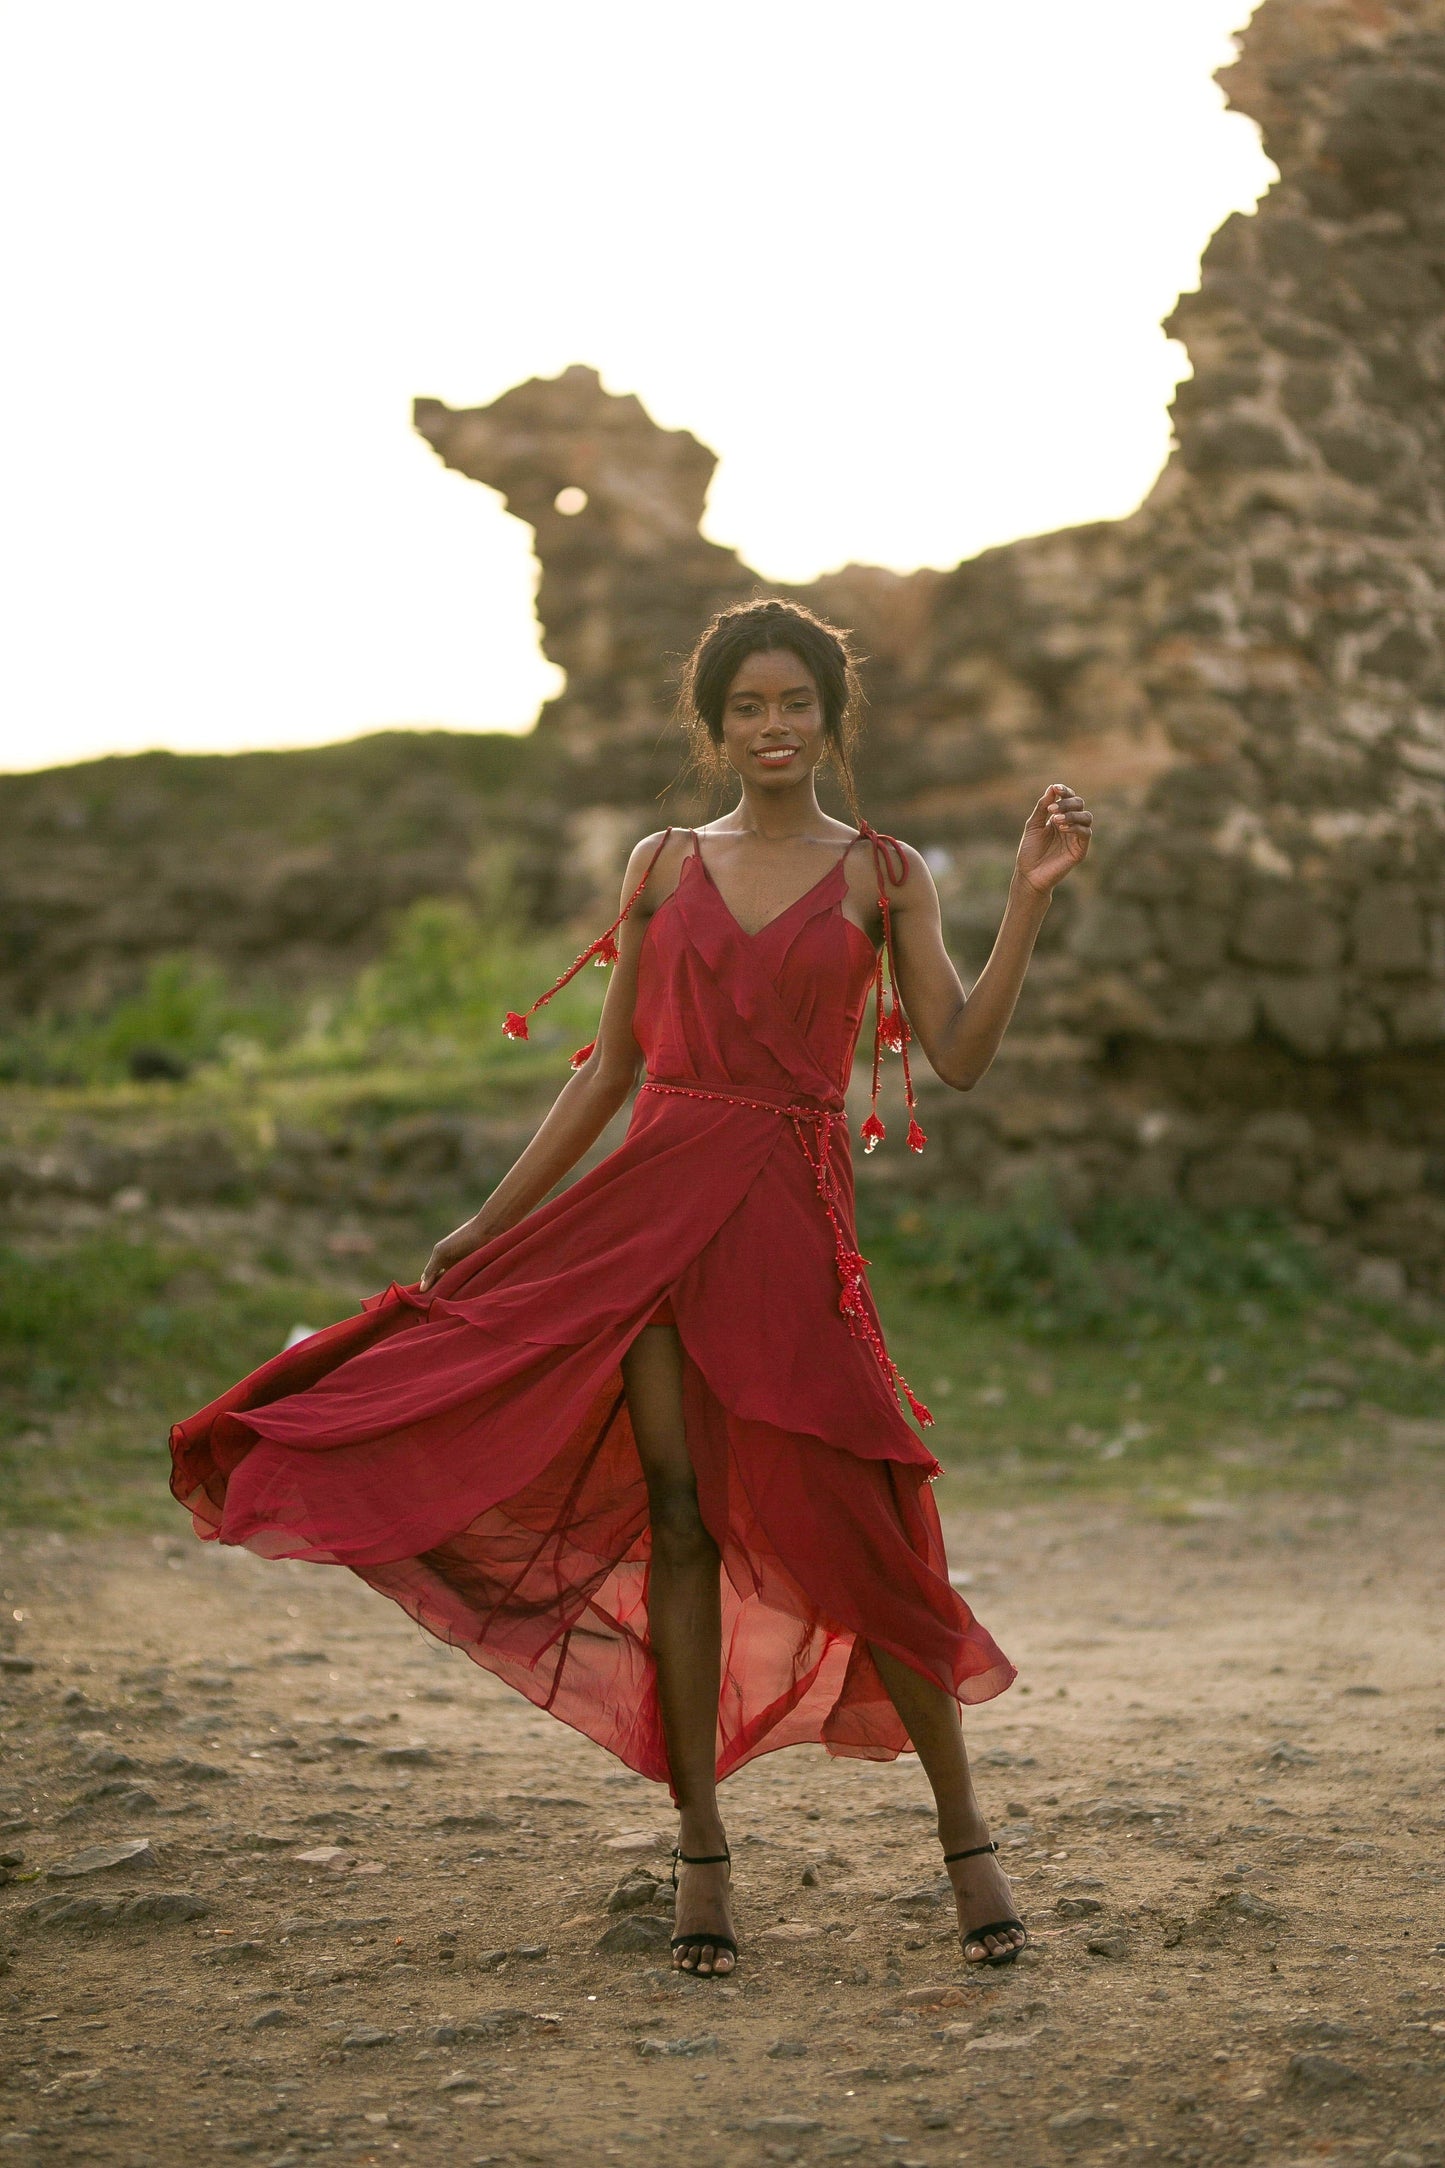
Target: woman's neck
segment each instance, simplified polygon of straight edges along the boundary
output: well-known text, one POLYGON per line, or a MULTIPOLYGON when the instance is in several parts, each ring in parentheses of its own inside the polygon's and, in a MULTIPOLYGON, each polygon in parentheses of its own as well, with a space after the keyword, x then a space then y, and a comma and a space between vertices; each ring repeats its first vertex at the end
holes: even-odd
POLYGON ((812 772, 788 789, 750 790, 746 782, 740 782, 740 800, 718 823, 727 832, 752 833, 766 840, 783 840, 808 834, 828 833, 834 825, 817 801, 812 772))

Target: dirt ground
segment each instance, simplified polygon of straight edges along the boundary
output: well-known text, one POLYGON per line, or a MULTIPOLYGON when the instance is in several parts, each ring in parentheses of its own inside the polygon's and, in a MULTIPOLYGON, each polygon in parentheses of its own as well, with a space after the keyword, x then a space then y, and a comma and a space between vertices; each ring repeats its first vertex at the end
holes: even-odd
POLYGON ((920 1770, 791 1751, 763 1759, 726 1786, 743 1960, 728 1983, 685 1982, 666 1970, 666 1922, 646 1875, 664 1876, 672 1826, 664 1795, 418 1631, 344 1571, 281 1565, 175 1538, 11 1537, 0 1550, 3 1753, 0 1795, 0 2160, 184 2164, 230 2155, 287 2168, 328 2155, 360 2163, 852 2161, 872 2165, 1122 2160, 1444 2164, 1445 1924, 1441 1916, 1439 1511, 1433 1497, 1376 1494, 1365 1503, 1276 1501, 1174 1523, 1119 1509, 1042 1506, 952 1524, 950 1547, 980 1614, 1022 1666, 1022 1683, 969 1721, 986 1797, 1036 1946, 1009 1972, 966 1972, 954 1938, 920 1770), (143 1845, 117 1864, 62 1874, 88 1847, 143 1845))

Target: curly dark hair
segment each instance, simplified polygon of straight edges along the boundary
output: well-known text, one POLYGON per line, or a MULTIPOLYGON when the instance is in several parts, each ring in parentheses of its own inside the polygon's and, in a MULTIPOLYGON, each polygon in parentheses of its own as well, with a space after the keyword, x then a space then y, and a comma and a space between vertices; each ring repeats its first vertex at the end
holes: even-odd
POLYGON ((857 670, 861 658, 852 647, 849 631, 832 626, 802 604, 780 598, 768 597, 730 606, 716 614, 684 663, 676 713, 692 750, 689 766, 710 783, 718 781, 727 770, 721 755, 724 709, 728 691, 742 664, 754 653, 783 651, 795 653, 812 674, 822 703, 827 754, 835 760, 844 797, 856 823, 862 823, 851 760, 860 725, 863 697, 857 670))

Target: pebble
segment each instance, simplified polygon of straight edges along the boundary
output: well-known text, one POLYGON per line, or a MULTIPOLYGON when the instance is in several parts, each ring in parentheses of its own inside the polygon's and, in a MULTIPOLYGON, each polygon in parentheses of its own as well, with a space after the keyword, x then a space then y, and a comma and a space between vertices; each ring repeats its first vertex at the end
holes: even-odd
POLYGON ((378 1759, 388 1765, 412 1765, 431 1766, 436 1758, 431 1748, 423 1743, 414 1742, 410 1744, 379 1748, 378 1759))
POLYGON ((757 1939, 766 1942, 791 1944, 819 1938, 823 1932, 820 1927, 805 1922, 783 1921, 762 1930, 757 1939))
POLYGON ((232 1849, 244 1852, 267 1852, 287 1849, 294 1839, 275 1832, 250 1831, 234 1835, 230 1841, 232 1849))
POLYGON ((765 2052, 770 2059, 781 2060, 801 2059, 806 2057, 810 2050, 804 2042, 788 2039, 780 2039, 769 2045, 765 2052))
POLYGON ((778 2113, 745 2119, 740 2127, 749 2133, 798 2136, 818 2133, 825 2127, 820 2120, 797 2113, 778 2113))
POLYGON ((623 1853, 641 1853, 668 1849, 665 1837, 655 1831, 633 1829, 622 1831, 610 1838, 603 1840, 603 1849, 623 1853))
POLYGON ((604 1954, 625 1954, 670 1949, 671 1923, 655 1914, 633 1913, 620 1919, 603 1933, 595 1945, 597 1952, 604 1954))
POLYGON ((1128 1956, 1130 1947, 1127 1935, 1122 1931, 1112 1931, 1091 1936, 1086 1942, 1086 1951, 1090 1954, 1112 1960, 1122 1960, 1128 1956))
POLYGON ((36 1662, 29 1657, 12 1654, 0 1654, 0 1673, 19 1676, 33 1673, 36 1668, 36 1662))
POLYGON ((1303 2052, 1290 2057, 1285 2074, 1290 2085, 1297 2090, 1316 2095, 1344 2090, 1362 2083, 1359 2072, 1336 2058, 1320 2053, 1303 2052))
POLYGON ((901 1998, 899 2006, 906 2009, 929 2009, 959 2006, 969 1999, 968 1992, 955 1982, 949 1982, 907 1990, 901 1998))
POLYGON ((56 1897, 44 1898, 28 1908, 25 1915, 40 1925, 106 1926, 139 1923, 172 1924, 205 1916, 211 1909, 207 1901, 189 1892, 159 1892, 120 1898, 87 1897, 64 1899, 56 1897))
POLYGON ((329 1871, 344 1872, 350 1867, 354 1855, 341 1846, 319 1846, 296 1852, 292 1856, 297 1863, 320 1867, 329 1871))
POLYGON ((1280 1908, 1248 1891, 1232 1890, 1216 1898, 1215 1909, 1233 1918, 1257 1924, 1279 1923, 1284 1916, 1280 1908))
POLYGON ((233 1772, 223 1766, 182 1756, 173 1756, 166 1759, 161 1765, 164 1772, 177 1780, 191 1782, 216 1782, 233 1780, 233 1772))
POLYGON ((95 1746, 83 1756, 81 1766, 100 1775, 139 1770, 140 1765, 134 1758, 109 1745, 95 1746))
POLYGON ((649 1871, 640 1867, 631 1868, 609 1894, 605 1908, 610 1913, 629 1913, 650 1907, 662 1900, 671 1906, 672 1894, 670 1887, 649 1871))
POLYGON ((1048 2129, 1066 2149, 1121 2138, 1124 2134, 1124 2126, 1119 2116, 1109 2109, 1081 2106, 1048 2118, 1048 2129))
POLYGON ((250 2030, 257 2031, 271 2029, 293 2023, 293 2014, 280 2007, 270 2007, 261 2011, 250 2020, 250 2030))
POLYGON ((511 1953, 516 1959, 532 1962, 540 1961, 547 1957, 549 1949, 547 1943, 516 1946, 511 1953))
POLYGON ((154 1866, 160 1863, 149 1839, 132 1839, 94 1845, 52 1863, 46 1870, 47 1879, 68 1879, 123 1866, 154 1866))
POLYGON ((944 1879, 897 1894, 890 1901, 896 1909, 910 1916, 931 1912, 953 1899, 952 1885, 944 1879))
POLYGON ((1005 2033, 997 2032, 969 2039, 966 2044, 966 2052, 1006 2052, 1018 2050, 1028 2046, 1038 2039, 1042 2028, 1036 2027, 1026 2031, 1015 2033, 1005 2033))
POLYGON ((392 2043, 396 2037, 395 2033, 384 2029, 369 2027, 361 2027, 343 2037, 341 2045, 345 2049, 364 2050, 392 2043))
POLYGON ((1064 1918, 1080 1918, 1101 1913, 1103 1909, 1102 1901, 1094 1897, 1080 1895, 1061 1897, 1055 1907, 1057 1914, 1064 1918))
POLYGON ((699 2036, 668 2041, 654 2038, 645 2038, 638 2042, 637 2053, 643 2058, 662 2057, 691 2057, 716 2055, 721 2052, 721 2043, 717 2035, 706 2034, 699 2036))
POLYGON ((431 1824, 433 1828, 443 1831, 491 1831, 503 1829, 508 1826, 503 1817, 491 1810, 477 1810, 466 1813, 450 1813, 442 1816, 431 1824))

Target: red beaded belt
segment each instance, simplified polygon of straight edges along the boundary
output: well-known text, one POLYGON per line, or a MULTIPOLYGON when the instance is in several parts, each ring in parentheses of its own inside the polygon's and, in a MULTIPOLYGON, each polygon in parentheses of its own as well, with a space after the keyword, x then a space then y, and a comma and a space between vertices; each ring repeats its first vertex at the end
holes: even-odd
POLYGON ((738 1091, 646 1079, 639 1089, 661 1095, 687 1097, 746 1107, 788 1119, 814 1177, 817 1192, 834 1234, 836 1273, 840 1284, 839 1308, 853 1335, 866 1341, 891 1388, 901 1391, 919 1424, 929 1427, 934 1421, 928 1409, 918 1400, 890 1356, 865 1297, 867 1263, 848 1234, 842 1214, 842 1199, 830 1159, 835 1133, 847 1138, 846 1110, 799 1103, 781 1103, 755 1098, 738 1091))

